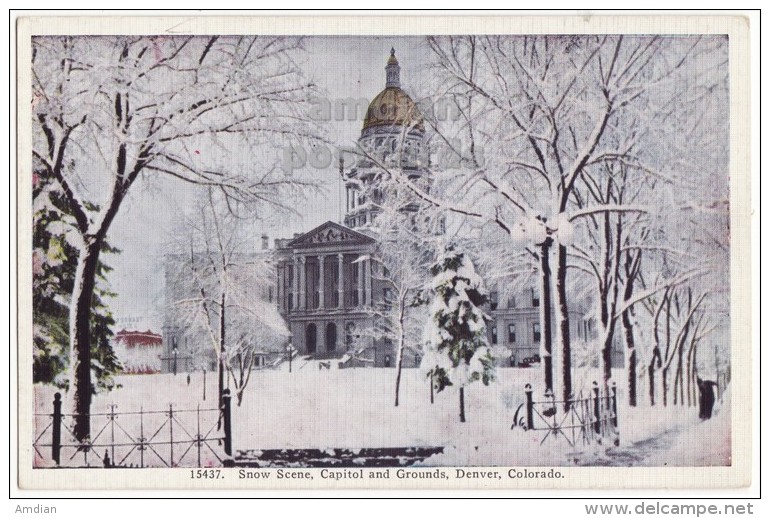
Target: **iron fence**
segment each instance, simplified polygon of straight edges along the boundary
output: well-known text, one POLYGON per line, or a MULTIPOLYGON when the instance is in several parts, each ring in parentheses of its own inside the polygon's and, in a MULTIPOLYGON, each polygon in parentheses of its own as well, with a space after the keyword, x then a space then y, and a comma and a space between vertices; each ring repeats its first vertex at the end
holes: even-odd
POLYGON ((181 409, 172 404, 161 410, 146 410, 142 407, 137 411, 117 412, 117 405, 111 404, 108 411, 88 414, 94 434, 84 440, 78 440, 74 432, 74 422, 77 415, 62 412, 61 394, 57 392, 54 396, 52 414, 35 413, 35 434, 33 442, 35 467, 68 467, 72 468, 91 467, 122 468, 173 467, 204 467, 222 465, 225 458, 232 456, 231 397, 229 390, 223 392, 223 402, 220 408, 201 408, 199 403, 195 409, 181 409))
POLYGON ((529 383, 525 387, 526 402, 521 404, 516 411, 512 428, 520 427, 527 431, 544 432, 540 445, 544 443, 548 437, 561 438, 567 441, 573 447, 579 444, 601 443, 606 440, 611 440, 615 445, 619 444, 617 401, 617 389, 614 382, 603 392, 595 381, 590 392, 586 397, 581 391, 576 398, 565 401, 558 401, 550 390, 545 392, 545 399, 538 401, 534 400, 532 387, 529 383))

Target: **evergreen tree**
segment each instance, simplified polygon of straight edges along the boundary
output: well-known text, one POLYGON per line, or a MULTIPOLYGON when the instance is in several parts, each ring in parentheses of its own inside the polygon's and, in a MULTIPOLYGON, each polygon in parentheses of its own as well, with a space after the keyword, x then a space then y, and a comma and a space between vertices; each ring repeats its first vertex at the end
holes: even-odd
POLYGON ((493 360, 488 345, 486 322, 490 319, 480 308, 489 300, 482 281, 469 258, 449 244, 429 269, 432 276, 431 289, 430 317, 425 328, 425 338, 427 353, 423 363, 433 386, 440 392, 450 385, 459 387, 460 409, 460 421, 465 422, 464 386, 480 379, 486 386, 493 378, 493 360))
MULTIPOLYGON (((69 214, 59 185, 40 171, 36 171, 33 177, 33 382, 53 384, 61 388, 68 388, 66 376, 69 353, 69 298, 72 291, 77 261, 77 237, 73 230, 74 218, 69 214)), ((115 321, 103 299, 114 296, 105 286, 105 276, 111 269, 101 260, 98 266, 98 285, 93 297, 91 327, 91 366, 96 382, 93 390, 109 390, 115 387, 114 375, 123 370, 111 346, 115 321)), ((119 251, 105 243, 102 249, 103 253, 115 253, 119 251)))

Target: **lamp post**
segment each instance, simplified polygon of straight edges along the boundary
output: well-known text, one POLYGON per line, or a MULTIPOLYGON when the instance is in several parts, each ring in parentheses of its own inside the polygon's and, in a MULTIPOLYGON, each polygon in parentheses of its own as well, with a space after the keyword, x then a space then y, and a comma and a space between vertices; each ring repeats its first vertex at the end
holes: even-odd
POLYGON ((288 356, 289 370, 290 374, 292 371, 292 361, 293 353, 294 349, 291 342, 290 338, 285 350, 288 356))
POLYGON ((205 402, 206 398, 206 376, 207 372, 205 367, 201 370, 203 370, 203 399, 205 402))
POLYGON ((172 340, 173 363, 173 373, 175 377, 177 374, 177 359, 178 351, 177 342, 177 338, 175 335, 172 340))

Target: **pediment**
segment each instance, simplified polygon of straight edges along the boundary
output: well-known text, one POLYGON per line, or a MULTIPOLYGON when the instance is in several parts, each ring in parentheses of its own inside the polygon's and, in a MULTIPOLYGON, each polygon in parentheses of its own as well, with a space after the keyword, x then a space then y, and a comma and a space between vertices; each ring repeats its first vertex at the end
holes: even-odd
POLYGON ((288 243, 288 248, 303 247, 322 246, 328 244, 366 244, 375 242, 368 236, 333 222, 328 222, 296 238, 288 243))

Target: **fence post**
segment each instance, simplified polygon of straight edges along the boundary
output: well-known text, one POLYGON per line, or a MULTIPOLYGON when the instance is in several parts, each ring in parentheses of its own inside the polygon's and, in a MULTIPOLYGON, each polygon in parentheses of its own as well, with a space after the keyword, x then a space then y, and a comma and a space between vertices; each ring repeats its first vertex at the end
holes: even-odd
POLYGON ((115 410, 116 405, 111 403, 110 408, 111 434, 111 449, 112 455, 111 457, 112 461, 113 466, 116 460, 115 449, 115 421, 116 417, 115 410))
POLYGON ((139 447, 140 455, 140 467, 144 469, 144 452, 146 447, 145 444, 144 428, 143 423, 143 407, 140 406, 140 437, 139 441, 140 441, 139 447))
POLYGON ((62 417, 61 408, 62 402, 60 393, 56 392, 54 396, 53 409, 52 438, 52 458, 56 465, 60 465, 61 434, 61 421, 62 417))
POLYGON ((616 382, 612 381, 611 390, 612 396, 611 395, 612 414, 612 423, 615 428, 619 427, 618 426, 617 403, 617 387, 616 382))
POLYGON ((197 458, 197 467, 201 468, 201 441, 200 418, 200 402, 197 406, 196 417, 196 436, 197 458))
POLYGON ((170 437, 169 435, 170 453, 170 466, 174 468, 174 447, 173 424, 173 404, 169 403, 169 431, 170 437))
POLYGON ((531 384, 525 384, 525 391, 527 402, 526 409, 527 407, 527 430, 531 430, 534 428, 533 409, 534 405, 533 400, 533 392, 531 384))
POLYGON ((600 412, 600 408, 599 389, 598 384, 595 380, 592 385, 593 394, 594 400, 594 418, 595 420, 594 425, 594 429, 595 433, 600 434, 601 432, 600 412))
POLYGON ((232 446, 231 423, 231 395, 229 389, 224 389, 223 394, 223 401, 222 406, 224 430, 225 437, 224 438, 224 446, 225 454, 232 457, 232 446))

